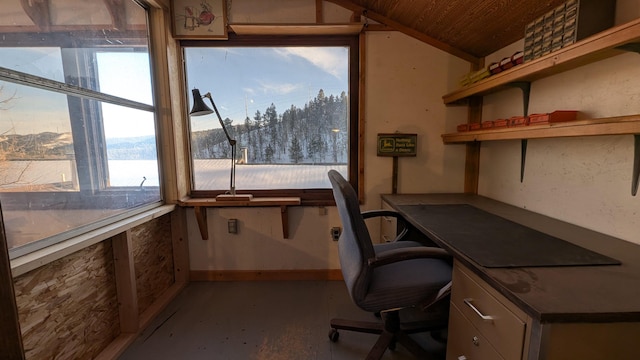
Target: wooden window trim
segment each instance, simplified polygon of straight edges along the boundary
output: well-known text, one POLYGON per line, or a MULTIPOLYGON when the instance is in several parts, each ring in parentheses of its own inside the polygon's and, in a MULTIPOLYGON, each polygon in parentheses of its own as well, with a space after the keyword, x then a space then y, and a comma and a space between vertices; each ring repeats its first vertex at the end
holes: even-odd
MULTIPOLYGON (((182 40, 180 43, 181 47, 229 47, 301 45, 333 46, 349 46, 351 50, 349 54, 350 69, 349 74, 349 135, 348 180, 357 191, 363 189, 363 174, 361 162, 362 154, 362 121, 360 113, 362 107, 360 98, 363 85, 361 81, 361 49, 362 43, 358 35, 322 35, 318 36, 278 35, 261 36, 257 35, 238 35, 231 33, 227 41, 182 40)), ((335 204, 331 188, 325 189, 285 189, 236 191, 240 194, 250 193, 257 197, 300 197, 301 205, 314 206, 326 206, 335 204)), ((192 190, 190 192, 190 198, 212 198, 227 191, 227 189, 213 190, 192 190)), ((191 159, 191 152, 189 148, 189 159, 191 159)), ((188 119, 187 113, 184 119, 188 119)), ((185 99, 185 104, 189 103, 185 99)))

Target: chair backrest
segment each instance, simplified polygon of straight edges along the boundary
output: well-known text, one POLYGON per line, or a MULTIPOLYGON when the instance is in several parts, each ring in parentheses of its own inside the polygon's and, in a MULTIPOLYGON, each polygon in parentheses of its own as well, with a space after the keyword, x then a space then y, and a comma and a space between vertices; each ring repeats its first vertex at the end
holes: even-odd
POLYGON ((376 256, 367 227, 362 216, 357 195, 351 185, 341 174, 334 170, 329 170, 328 176, 332 185, 334 196, 343 227, 338 246, 341 270, 351 298, 357 305, 366 295, 371 276, 371 270, 368 261, 376 256))

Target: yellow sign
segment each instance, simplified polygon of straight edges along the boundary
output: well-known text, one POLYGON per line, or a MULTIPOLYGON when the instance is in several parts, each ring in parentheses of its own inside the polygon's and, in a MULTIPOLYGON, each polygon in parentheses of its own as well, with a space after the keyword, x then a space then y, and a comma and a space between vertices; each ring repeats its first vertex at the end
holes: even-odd
POLYGON ((417 134, 405 134, 396 133, 392 134, 378 134, 377 156, 416 156, 417 150, 417 134))

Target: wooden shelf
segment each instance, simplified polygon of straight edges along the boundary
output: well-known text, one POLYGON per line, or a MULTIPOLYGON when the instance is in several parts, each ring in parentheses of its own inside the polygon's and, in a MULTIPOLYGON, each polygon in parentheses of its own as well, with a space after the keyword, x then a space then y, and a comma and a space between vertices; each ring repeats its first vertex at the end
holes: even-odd
POLYGON ((302 204, 300 197, 258 197, 247 200, 235 200, 221 201, 214 198, 187 198, 179 200, 178 205, 186 207, 194 207, 195 216, 203 240, 208 240, 208 229, 206 207, 280 207, 282 224, 283 238, 287 239, 289 235, 288 222, 288 206, 294 206, 302 204))
POLYGON ((461 143, 477 141, 488 141, 522 139, 547 138, 587 136, 610 135, 640 134, 640 115, 634 115, 630 116, 614 117, 596 119, 573 121, 539 125, 533 125, 517 127, 450 133, 441 135, 445 144, 461 143))
POLYGON ((230 27, 233 32, 239 35, 351 35, 360 33, 363 27, 363 23, 330 24, 332 23, 322 24, 306 24, 284 23, 262 23, 258 24, 231 24, 230 27))
POLYGON ((444 104, 454 104, 472 96, 489 94, 503 89, 509 84, 515 82, 529 82, 566 71, 584 65, 626 52, 616 48, 623 45, 640 41, 640 18, 628 23, 609 29, 552 53, 520 65, 459 89, 443 96, 444 104))

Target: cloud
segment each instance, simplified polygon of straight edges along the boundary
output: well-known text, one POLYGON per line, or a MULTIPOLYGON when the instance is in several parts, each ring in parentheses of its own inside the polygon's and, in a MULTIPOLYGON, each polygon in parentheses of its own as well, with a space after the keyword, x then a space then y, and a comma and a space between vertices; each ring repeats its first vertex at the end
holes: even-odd
POLYGON ((298 90, 301 89, 301 85, 297 84, 285 83, 271 83, 262 81, 258 81, 263 92, 268 94, 269 93, 273 94, 274 93, 280 95, 284 95, 289 94, 298 90))
POLYGON ((343 75, 347 73, 346 67, 348 63, 345 59, 347 55, 347 49, 338 47, 327 48, 319 47, 289 47, 278 50, 278 54, 285 57, 295 56, 300 57, 308 61, 323 71, 341 80, 343 75))

